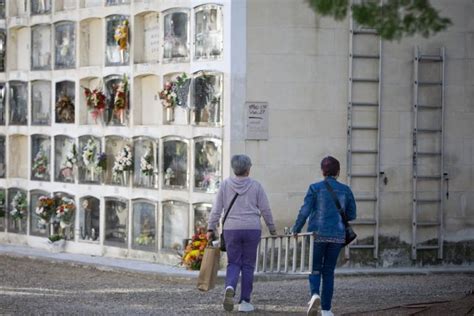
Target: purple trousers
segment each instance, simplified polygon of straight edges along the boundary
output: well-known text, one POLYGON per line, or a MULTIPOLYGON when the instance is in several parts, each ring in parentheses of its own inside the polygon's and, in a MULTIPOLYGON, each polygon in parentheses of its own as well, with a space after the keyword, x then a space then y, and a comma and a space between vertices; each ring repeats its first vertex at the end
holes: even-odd
POLYGON ((241 294, 239 302, 243 300, 249 303, 253 287, 253 281, 257 252, 257 248, 260 241, 261 234, 261 230, 224 230, 224 235, 227 251, 228 264, 226 274, 226 287, 230 286, 236 289, 240 274, 241 276, 241 294))

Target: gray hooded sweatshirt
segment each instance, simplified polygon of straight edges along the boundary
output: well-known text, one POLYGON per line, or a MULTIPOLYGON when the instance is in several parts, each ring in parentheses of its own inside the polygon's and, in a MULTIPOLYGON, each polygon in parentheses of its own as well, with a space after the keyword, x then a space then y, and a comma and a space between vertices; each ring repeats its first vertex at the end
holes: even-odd
POLYGON ((265 223, 270 231, 274 231, 275 227, 273 220, 271 211, 265 191, 260 183, 248 177, 232 177, 226 179, 221 185, 217 195, 209 218, 208 229, 215 231, 220 218, 228 208, 236 193, 239 193, 224 224, 224 230, 261 230, 260 216, 263 216, 265 223))

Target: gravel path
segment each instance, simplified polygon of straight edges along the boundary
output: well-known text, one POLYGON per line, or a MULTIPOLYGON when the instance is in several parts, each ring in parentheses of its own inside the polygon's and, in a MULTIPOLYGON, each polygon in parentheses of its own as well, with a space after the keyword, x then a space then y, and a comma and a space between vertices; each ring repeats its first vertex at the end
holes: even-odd
MULTIPOLYGON (((222 311, 221 303, 222 285, 206 294, 195 289, 195 279, 177 278, 140 273, 109 271, 100 271, 93 267, 54 262, 38 259, 0 255, 0 314, 23 315, 49 314, 86 315, 230 315, 222 311)), ((467 292, 474 290, 474 274, 433 274, 429 275, 385 276, 337 276, 332 310, 337 314, 344 314, 379 310, 405 304, 462 299, 467 292)), ((305 315, 305 307, 308 297, 306 279, 287 279, 276 276, 273 280, 259 281, 255 284, 253 302, 258 310, 252 315, 305 315)), ((390 315, 408 315, 408 311, 399 313, 389 312, 390 315)), ((387 311, 368 313, 374 315, 386 315, 387 311)))

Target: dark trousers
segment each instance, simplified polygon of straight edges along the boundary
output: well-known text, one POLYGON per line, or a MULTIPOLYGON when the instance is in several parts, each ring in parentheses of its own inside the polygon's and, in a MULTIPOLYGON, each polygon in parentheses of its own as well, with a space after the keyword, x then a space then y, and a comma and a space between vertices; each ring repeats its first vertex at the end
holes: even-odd
POLYGON ((333 295, 334 283, 334 272, 339 254, 343 246, 343 244, 323 242, 314 242, 313 261, 313 271, 309 276, 309 280, 311 295, 317 294, 321 296, 321 310, 331 310, 331 303, 333 295), (321 278, 322 280, 322 293, 320 293, 321 278))
POLYGON ((243 301, 250 302, 251 295, 253 288, 253 281, 257 252, 257 248, 260 241, 261 234, 261 230, 224 230, 224 236, 226 244, 228 261, 225 285, 230 286, 236 289, 240 274, 241 276, 241 294, 239 302, 243 301))

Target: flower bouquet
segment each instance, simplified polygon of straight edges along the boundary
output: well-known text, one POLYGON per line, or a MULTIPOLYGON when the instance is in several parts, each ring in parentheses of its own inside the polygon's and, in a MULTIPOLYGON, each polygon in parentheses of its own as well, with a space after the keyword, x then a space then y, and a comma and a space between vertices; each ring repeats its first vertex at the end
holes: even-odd
POLYGON ((33 170, 34 176, 35 178, 40 179, 46 179, 48 176, 48 159, 43 149, 41 147, 40 149, 37 153, 33 161, 32 172, 33 170))
POLYGON ((106 96, 101 88, 96 88, 92 90, 83 86, 84 91, 84 95, 86 99, 86 104, 89 111, 96 124, 97 122, 97 118, 101 117, 106 107, 106 96))
POLYGON ((200 268, 205 249, 208 243, 208 242, 204 228, 200 228, 196 234, 192 236, 192 240, 188 244, 186 247, 183 255, 181 264, 185 266, 190 270, 199 270, 200 268))
POLYGON ((27 202, 26 196, 23 192, 17 191, 11 203, 11 207, 10 216, 15 220, 19 220, 23 219, 26 214, 28 205, 27 202))
POLYGON ((106 171, 107 165, 107 157, 105 153, 103 152, 101 153, 97 153, 96 156, 96 168, 99 173, 102 173, 106 171))
POLYGON ((114 181, 119 183, 122 176, 122 184, 127 184, 128 172, 133 170, 133 162, 131 149, 129 145, 125 145, 119 152, 115 157, 114 165, 112 169, 114 181))
POLYGON ((73 169, 74 167, 77 163, 77 153, 76 146, 74 143, 71 149, 68 153, 67 153, 61 169, 61 174, 65 181, 74 181, 74 174, 73 169))
POLYGON ((186 107, 186 99, 188 92, 190 84, 190 80, 184 72, 183 74, 177 77, 176 80, 170 82, 166 82, 164 87, 159 93, 159 97, 162 103, 165 108, 173 108, 176 106, 181 106, 186 107))
POLYGON ((142 233, 140 236, 135 239, 135 241, 138 245, 142 246, 146 246, 150 245, 154 243, 154 236, 148 235, 150 234, 142 233))
POLYGON ((118 117, 120 124, 124 124, 125 120, 125 113, 128 109, 129 105, 128 79, 126 74, 124 74, 122 81, 114 87, 115 92, 113 108, 113 112, 116 117, 118 117))
POLYGON ((59 220, 62 227, 64 226, 65 227, 71 225, 72 222, 74 218, 75 209, 76 209, 74 201, 71 199, 66 197, 62 197, 58 202, 56 210, 56 215, 59 220))
POLYGON ((58 99, 56 103, 56 121, 59 123, 74 123, 75 121, 75 112, 74 103, 71 97, 65 94, 61 94, 58 99))
POLYGON ((96 171, 101 174, 102 170, 98 168, 98 158, 100 154, 98 151, 97 144, 91 137, 85 145, 82 150, 82 162, 88 173, 88 181, 95 181, 95 177, 96 171))
POLYGON ((151 148, 148 148, 145 153, 141 159, 140 164, 140 169, 142 174, 146 176, 150 176, 153 175, 154 171, 153 162, 153 157, 151 153, 151 148))
POLYGON ((41 219, 43 223, 48 224, 51 220, 52 218, 55 214, 56 209, 55 207, 56 203, 55 199, 50 197, 44 196, 40 196, 38 200, 37 205, 35 212, 41 219))

